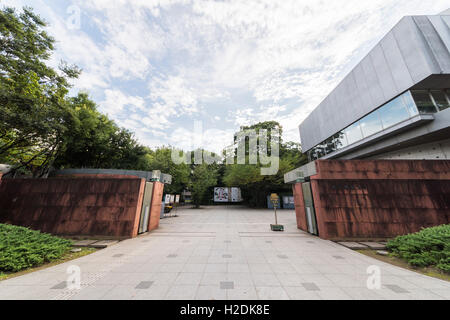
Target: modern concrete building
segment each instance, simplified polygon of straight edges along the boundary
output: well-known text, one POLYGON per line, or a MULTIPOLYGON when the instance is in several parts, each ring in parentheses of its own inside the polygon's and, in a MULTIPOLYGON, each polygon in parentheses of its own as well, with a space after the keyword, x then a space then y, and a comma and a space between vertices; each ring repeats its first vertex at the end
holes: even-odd
POLYGON ((405 16, 369 53, 321 103, 300 126, 300 133, 303 150, 308 152, 310 160, 325 159, 450 159, 450 15, 437 15, 433 16, 405 16))
MULTIPOLYGON (((402 18, 399 22, 342 81, 309 116, 299 127, 303 151, 307 152, 310 163, 285 175, 285 183, 312 183, 312 185, 293 189, 308 214, 310 210, 310 224, 307 229, 311 232, 320 234, 320 230, 314 229, 314 216, 318 211, 314 203, 319 202, 321 195, 319 185, 314 186, 314 179, 326 179, 319 169, 324 167, 333 179, 347 180, 345 176, 336 177, 329 169, 346 171, 350 175, 349 167, 361 173, 348 181, 347 188, 364 178, 366 185, 363 190, 369 190, 370 181, 378 179, 390 179, 389 174, 382 174, 383 178, 377 177, 377 172, 385 172, 386 168, 390 170, 402 170, 406 166, 411 175, 397 175, 399 181, 407 179, 425 179, 425 176, 416 175, 415 168, 433 168, 430 170, 448 170, 447 161, 436 163, 432 166, 425 165, 419 161, 450 159, 450 12, 446 11, 442 14, 430 16, 409 16, 402 18), (403 160, 403 166, 389 165, 385 160, 403 160), (358 167, 346 164, 346 160, 358 160, 358 167), (322 166, 317 163, 325 160, 329 161, 338 160, 335 164, 328 162, 322 166), (304 201, 311 202, 310 209, 306 207, 304 201), (307 197, 312 187, 311 200, 307 197), (416 160, 416 162, 405 162, 405 160, 416 160)), ((335 236, 364 236, 364 232, 349 229, 353 224, 361 222, 356 214, 347 220, 347 230, 336 231, 335 236)), ((429 209, 440 210, 443 204, 429 203, 429 209)), ((445 171, 440 175, 430 175, 433 179, 448 178, 445 171)), ((368 194, 366 198, 370 200, 367 208, 372 208, 375 199, 368 194)), ((417 226, 411 229, 407 228, 400 229, 405 232, 417 229, 417 226)), ((390 210, 396 209, 396 205, 390 205, 390 210)), ((390 223, 388 219, 382 223, 390 223)))

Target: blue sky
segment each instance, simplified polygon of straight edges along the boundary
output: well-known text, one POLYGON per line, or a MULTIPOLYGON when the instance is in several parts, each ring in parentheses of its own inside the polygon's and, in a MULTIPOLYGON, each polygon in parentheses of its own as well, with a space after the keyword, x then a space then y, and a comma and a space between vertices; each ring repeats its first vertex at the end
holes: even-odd
POLYGON ((436 14, 448 8, 448 0, 279 0, 208 1, 192 0, 72 0, 0 0, 0 4, 19 7, 26 5, 33 7, 50 25, 48 30, 57 40, 56 51, 50 63, 56 66, 62 58, 83 68, 83 75, 74 82, 73 94, 81 90, 87 91, 98 104, 101 111, 107 114, 120 125, 134 132, 139 141, 147 146, 170 145, 185 149, 200 146, 216 151, 232 143, 233 134, 240 126, 267 120, 278 120, 284 128, 284 139, 299 142, 298 125, 383 36, 405 15, 436 14), (192 139, 195 121, 201 121, 204 132, 203 139, 192 139))

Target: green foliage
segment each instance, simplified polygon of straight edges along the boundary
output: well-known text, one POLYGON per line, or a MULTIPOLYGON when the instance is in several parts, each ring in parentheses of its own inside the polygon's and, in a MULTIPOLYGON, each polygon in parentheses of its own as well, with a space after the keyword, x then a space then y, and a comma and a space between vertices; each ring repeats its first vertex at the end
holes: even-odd
POLYGON ((428 228, 416 233, 398 237, 388 242, 387 247, 392 253, 395 256, 404 259, 413 266, 424 267, 432 266, 448 273, 450 272, 450 225, 444 225, 436 227, 428 228))
POLYGON ((50 262, 59 258, 68 252, 72 244, 70 240, 63 239, 22 227, 10 225, 0 224, 0 272, 15 272, 50 262))
POLYGON ((172 157, 172 152, 173 148, 169 147, 161 147, 154 150, 147 149, 147 152, 145 158, 145 162, 146 170, 159 170, 164 173, 172 175, 172 185, 165 185, 165 192, 171 194, 179 194, 188 186, 190 178, 191 170, 190 165, 183 163, 178 165, 173 162, 172 157))
POLYGON ((217 179, 218 175, 217 166, 213 164, 209 165, 205 163, 194 166, 192 175, 191 180, 190 190, 192 191, 192 196, 194 204, 198 208, 203 201, 208 190, 209 189, 217 184, 217 179))
POLYGON ((135 140, 132 133, 120 127, 106 116, 97 111, 97 105, 84 93, 79 93, 78 96, 69 99, 70 109, 70 116, 66 124, 68 129, 62 136, 63 143, 53 165, 59 168, 79 168, 84 167, 90 168, 123 169, 146 170, 144 157, 148 151, 135 140))
POLYGON ((67 106, 65 98, 70 86, 67 79, 78 77, 80 70, 75 67, 70 67, 63 62, 59 72, 50 67, 46 63, 54 49, 53 45, 55 40, 45 32, 46 23, 29 8, 24 8, 20 14, 11 8, 0 9, 0 106, 0 161, 12 164, 17 168, 37 166, 48 169, 55 154, 58 150, 63 132, 67 129, 65 125, 65 118, 67 114, 67 106))
MULTIPOLYGON (((226 166, 224 170, 223 182, 226 186, 233 187, 240 187, 244 198, 248 205, 255 207, 265 207, 267 203, 266 197, 271 193, 291 192, 290 187, 284 183, 284 174, 307 163, 307 158, 302 152, 299 144, 292 142, 283 143, 280 135, 279 169, 276 175, 265 176, 261 175, 261 164, 249 164, 248 157, 248 141, 246 141, 246 164, 235 164, 226 166)), ((262 129, 268 130, 269 140, 272 139, 272 130, 275 129, 279 130, 281 136, 282 128, 278 122, 272 121, 259 123, 248 127, 242 127, 241 132, 252 128, 258 132, 262 129)))

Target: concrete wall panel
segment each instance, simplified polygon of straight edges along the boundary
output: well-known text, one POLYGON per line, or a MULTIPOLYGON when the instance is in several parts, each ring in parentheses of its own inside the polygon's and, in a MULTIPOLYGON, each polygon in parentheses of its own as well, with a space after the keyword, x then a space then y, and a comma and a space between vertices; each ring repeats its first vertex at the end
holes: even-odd
MULTIPOLYGON (((318 174, 311 177, 316 214, 320 237, 326 239, 354 239, 388 238, 419 231, 421 228, 450 223, 450 161, 446 160, 435 161, 411 160, 392 161, 384 160, 321 160, 316 162, 318 174)), ((293 187, 294 195, 299 198, 301 194, 301 188, 293 187)), ((306 226, 299 220, 298 225, 300 229, 307 231, 306 226)), ((301 208, 295 211, 301 213, 301 208)), ((296 215, 303 219, 301 214, 296 215)))
POLYGON ((54 234, 72 236, 98 236, 120 238, 128 238, 136 236, 145 180, 138 178, 93 178, 79 177, 77 178, 26 179, 4 179, 0 185, 0 222, 24 226, 54 234))
POLYGON ((150 214, 149 225, 149 231, 156 230, 159 226, 161 211, 162 201, 164 189, 164 184, 160 182, 154 182, 153 191, 150 214))

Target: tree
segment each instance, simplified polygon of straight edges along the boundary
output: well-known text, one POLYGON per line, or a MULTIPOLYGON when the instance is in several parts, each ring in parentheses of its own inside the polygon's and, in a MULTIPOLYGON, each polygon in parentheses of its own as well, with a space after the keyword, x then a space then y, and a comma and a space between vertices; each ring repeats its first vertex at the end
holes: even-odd
POLYGON ((39 166, 42 170, 36 175, 42 175, 50 167, 52 159, 60 147, 62 134, 67 130, 65 123, 68 111, 65 97, 68 92, 69 86, 68 79, 77 77, 81 71, 76 67, 62 63, 59 72, 50 67, 46 63, 54 49, 53 45, 54 41, 45 31, 46 23, 29 8, 24 8, 23 12, 19 14, 12 8, 5 8, 0 10, 0 106, 0 161, 7 161, 15 165, 15 169, 31 166, 39 166))
POLYGON ((180 193, 185 190, 189 183, 190 179, 191 169, 189 165, 184 163, 179 164, 175 164, 172 159, 172 152, 173 148, 169 147, 161 147, 154 150, 147 149, 146 162, 147 170, 159 170, 163 173, 172 175, 172 184, 165 186, 165 191, 168 193, 180 193))
MULTIPOLYGON (((256 130, 257 134, 261 129, 268 130, 268 140, 279 139, 280 143, 279 160, 279 170, 275 175, 261 176, 261 168, 263 167, 260 163, 256 164, 249 164, 249 144, 247 139, 246 143, 246 164, 234 164, 226 166, 223 180, 225 185, 229 187, 240 187, 244 198, 248 205, 255 207, 261 207, 266 206, 266 198, 270 193, 277 192, 290 192, 289 186, 284 183, 284 174, 308 162, 307 158, 302 152, 299 144, 292 142, 283 143, 281 135, 282 133, 282 127, 278 122, 272 121, 259 123, 251 126, 241 128, 241 132, 235 134, 242 139, 243 135, 239 134, 249 130, 256 130), (281 134, 279 138, 273 134, 277 131, 281 134)), ((258 145, 256 150, 252 150, 253 153, 262 147, 258 145)), ((268 147, 270 153, 270 148, 268 147)))
POLYGON ((97 111, 97 105, 84 93, 80 93, 75 97, 69 98, 70 112, 70 119, 66 124, 67 128, 62 137, 63 145, 58 153, 54 162, 56 167, 61 168, 93 168, 116 169, 146 170, 146 166, 145 157, 148 151, 135 140, 131 132, 117 126, 117 124, 106 116, 97 111))
POLYGON ((210 165, 203 163, 204 164, 195 165, 193 171, 191 179, 190 188, 192 195, 193 201, 196 208, 199 208, 202 202, 203 202, 208 190, 209 189, 217 184, 217 178, 218 174, 217 169, 214 165, 210 165))

